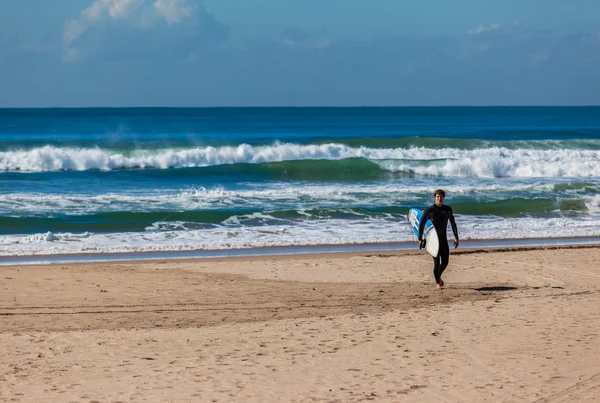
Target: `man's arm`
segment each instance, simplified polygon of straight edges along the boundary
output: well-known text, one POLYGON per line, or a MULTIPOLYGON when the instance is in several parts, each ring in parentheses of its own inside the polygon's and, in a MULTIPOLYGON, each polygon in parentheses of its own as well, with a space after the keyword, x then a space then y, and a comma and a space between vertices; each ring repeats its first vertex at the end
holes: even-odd
POLYGON ((428 215, 429 215, 431 211, 431 207, 425 210, 422 215, 421 219, 419 223, 418 238, 419 241, 422 241, 425 225, 428 219, 428 215))
POLYGON ((458 248, 459 240, 459 239, 457 227, 453 213, 453 212, 452 208, 448 206, 449 212, 449 221, 450 221, 455 240, 454 243, 456 248, 457 246, 458 248))

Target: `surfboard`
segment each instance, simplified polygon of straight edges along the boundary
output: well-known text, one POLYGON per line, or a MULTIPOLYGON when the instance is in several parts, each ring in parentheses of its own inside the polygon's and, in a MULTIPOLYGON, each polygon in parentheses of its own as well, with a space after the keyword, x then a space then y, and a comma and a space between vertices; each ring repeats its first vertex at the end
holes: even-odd
MULTIPOLYGON (((430 220, 427 220, 424 231, 424 237, 426 241, 425 248, 430 255, 437 257, 439 250, 439 239, 436 231, 433 225, 430 220)), ((418 237, 419 223, 423 214, 423 213, 420 209, 410 208, 408 216, 408 220, 413 230, 414 234, 418 237)))

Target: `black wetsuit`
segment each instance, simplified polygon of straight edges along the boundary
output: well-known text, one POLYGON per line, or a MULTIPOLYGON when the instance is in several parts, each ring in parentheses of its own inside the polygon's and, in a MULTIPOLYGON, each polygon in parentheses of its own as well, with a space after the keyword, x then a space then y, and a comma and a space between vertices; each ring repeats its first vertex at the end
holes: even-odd
POLYGON ((441 284, 441 276, 448 264, 450 254, 447 237, 447 227, 448 221, 450 221, 453 233, 456 240, 458 240, 458 233, 456 224, 454 218, 452 208, 446 205, 439 207, 435 204, 423 211, 423 214, 419 224, 419 233, 418 240, 422 241, 424 229, 428 218, 432 223, 438 235, 439 241, 439 249, 438 256, 433 258, 434 262, 434 275, 437 284, 441 284))

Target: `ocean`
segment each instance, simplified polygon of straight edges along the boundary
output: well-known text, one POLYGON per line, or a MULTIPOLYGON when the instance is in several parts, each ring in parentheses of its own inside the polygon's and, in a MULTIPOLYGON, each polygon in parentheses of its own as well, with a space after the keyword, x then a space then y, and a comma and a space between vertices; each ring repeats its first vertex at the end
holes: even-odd
POLYGON ((262 248, 403 243, 415 240, 405 217, 410 207, 425 208, 433 203, 433 190, 443 188, 455 213, 461 239, 490 241, 590 237, 600 237, 600 107, 460 107, 266 108, 119 108, 51 109, 0 109, 0 256, 15 256, 211 250, 234 251, 262 248))

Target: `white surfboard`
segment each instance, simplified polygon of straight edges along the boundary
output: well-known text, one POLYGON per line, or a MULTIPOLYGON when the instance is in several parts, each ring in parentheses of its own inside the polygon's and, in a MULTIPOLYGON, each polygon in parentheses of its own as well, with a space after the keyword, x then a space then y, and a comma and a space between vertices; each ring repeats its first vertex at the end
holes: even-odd
MULTIPOLYGON (((439 239, 436 231, 433 225, 430 220, 427 220, 424 231, 424 237, 426 241, 425 247, 428 253, 434 257, 437 257, 439 250, 439 239)), ((423 213, 421 210, 414 208, 410 208, 408 216, 408 220, 413 230, 414 234, 418 237, 419 223, 423 213)))

